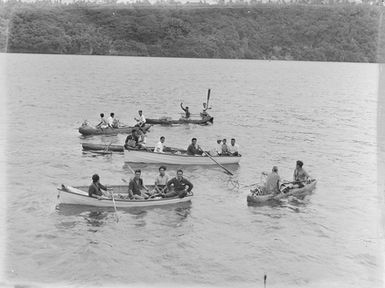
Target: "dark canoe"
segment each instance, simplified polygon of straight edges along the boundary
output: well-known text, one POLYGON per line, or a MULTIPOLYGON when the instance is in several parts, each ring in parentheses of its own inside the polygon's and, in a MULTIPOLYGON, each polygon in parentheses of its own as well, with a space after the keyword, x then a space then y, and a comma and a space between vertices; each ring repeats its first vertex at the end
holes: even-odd
POLYGON ((201 119, 192 119, 180 118, 179 120, 161 119, 151 119, 147 118, 146 121, 147 124, 159 124, 164 125, 183 124, 191 124, 206 125, 210 123, 212 124, 214 119, 214 117, 209 116, 201 119))
MULTIPOLYGON (((87 125, 83 125, 78 129, 81 134, 85 136, 94 135, 106 135, 125 134, 130 134, 135 127, 128 126, 119 128, 97 128, 87 125)), ((151 126, 152 125, 146 125, 142 128, 144 131, 148 131, 151 126)))
MULTIPOLYGON (((114 152, 124 152, 124 146, 122 145, 118 145, 100 144, 86 143, 82 143, 82 146, 83 150, 88 151, 95 151, 114 152)), ((164 152, 174 152, 179 151, 182 153, 186 153, 186 150, 170 147, 164 147, 164 152)), ((145 147, 151 151, 155 150, 154 149, 154 147, 145 147)), ((128 147, 130 149, 137 150, 136 148, 132 148, 128 147)))
POLYGON ((121 145, 117 145, 101 144, 83 143, 82 144, 83 150, 90 151, 101 151, 120 152, 124 152, 124 147, 121 145))

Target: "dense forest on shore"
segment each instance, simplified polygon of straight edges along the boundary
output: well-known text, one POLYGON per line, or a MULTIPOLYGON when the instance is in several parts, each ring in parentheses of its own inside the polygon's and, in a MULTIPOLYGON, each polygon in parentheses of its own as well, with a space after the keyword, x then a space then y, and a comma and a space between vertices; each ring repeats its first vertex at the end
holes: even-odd
POLYGON ((283 5, 263 4, 241 7, 175 8, 100 6, 71 4, 40 7, 25 5, 17 9, 5 8, 0 14, 0 49, 7 52, 18 53, 41 53, 144 56, 256 59, 270 59, 357 62, 385 62, 384 39, 379 37, 385 33, 380 27, 385 28, 382 18, 383 7, 364 5, 283 5))

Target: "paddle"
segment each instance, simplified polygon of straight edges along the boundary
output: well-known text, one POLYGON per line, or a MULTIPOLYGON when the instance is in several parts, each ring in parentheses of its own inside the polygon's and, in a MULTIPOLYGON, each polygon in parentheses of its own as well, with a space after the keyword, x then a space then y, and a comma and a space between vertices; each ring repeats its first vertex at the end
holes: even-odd
POLYGON ((118 217, 116 205, 114 195, 112 189, 108 189, 111 194, 112 199, 113 201, 115 213, 115 218, 117 223, 119 222, 119 218, 118 217))
POLYGON ((211 90, 209 87, 208 92, 206 106, 206 108, 209 109, 209 105, 210 95, 211 90))
POLYGON ((216 159, 212 159, 214 158, 206 152, 202 150, 201 150, 203 153, 204 154, 207 156, 214 162, 219 166, 226 171, 226 173, 232 176, 233 176, 233 173, 232 173, 226 168, 215 160, 216 159))

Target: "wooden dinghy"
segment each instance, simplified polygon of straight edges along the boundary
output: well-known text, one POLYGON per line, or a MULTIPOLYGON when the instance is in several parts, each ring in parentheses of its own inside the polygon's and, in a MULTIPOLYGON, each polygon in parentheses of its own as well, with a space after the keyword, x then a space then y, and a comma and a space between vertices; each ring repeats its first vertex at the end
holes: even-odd
POLYGON ((274 196, 272 194, 262 195, 258 195, 257 190, 261 191, 262 190, 257 188, 255 189, 250 190, 251 192, 247 197, 247 202, 250 204, 256 204, 265 202, 273 200, 277 200, 291 196, 296 196, 294 197, 303 196, 313 191, 316 187, 317 180, 313 179, 312 178, 311 182, 305 184, 304 186, 305 187, 288 189, 286 185, 284 184, 281 185, 281 190, 282 192, 274 196))
MULTIPOLYGON (((104 197, 100 199, 93 197, 88 196, 88 186, 82 186, 74 187, 62 184, 61 186, 57 188, 58 192, 58 198, 61 204, 66 204, 79 205, 101 207, 114 207, 113 199, 104 197)), ((128 185, 115 185, 113 186, 108 186, 109 190, 114 193, 114 197, 115 203, 117 208, 144 207, 151 206, 160 206, 180 203, 187 202, 191 201, 193 194, 190 192, 186 197, 182 198, 177 197, 167 198, 156 197, 151 199, 143 200, 135 200, 123 199, 119 196, 128 196, 128 185)), ((154 185, 146 185, 151 191, 154 187, 154 185)))
MULTIPOLYGON (((78 128, 79 132, 80 133, 85 136, 94 135, 106 135, 125 134, 129 134, 132 132, 133 128, 137 128, 138 127, 126 126, 118 128, 109 128, 111 127, 105 128, 98 128, 91 126, 87 124, 84 124, 78 128)), ((146 125, 141 129, 145 132, 147 132, 152 125, 146 125)))
POLYGON ((213 165, 217 164, 211 159, 214 159, 217 163, 222 164, 239 164, 242 156, 213 156, 211 157, 198 155, 194 156, 188 155, 186 150, 180 149, 172 148, 171 152, 159 153, 153 152, 153 149, 125 149, 124 152, 125 162, 139 163, 158 164, 164 164, 187 165, 213 165))
POLYGON ((146 121, 147 124, 155 124, 166 125, 185 124, 194 124, 203 125, 212 124, 215 117, 209 116, 205 117, 201 119, 179 118, 181 119, 178 120, 173 120, 168 118, 152 119, 147 118, 146 121))

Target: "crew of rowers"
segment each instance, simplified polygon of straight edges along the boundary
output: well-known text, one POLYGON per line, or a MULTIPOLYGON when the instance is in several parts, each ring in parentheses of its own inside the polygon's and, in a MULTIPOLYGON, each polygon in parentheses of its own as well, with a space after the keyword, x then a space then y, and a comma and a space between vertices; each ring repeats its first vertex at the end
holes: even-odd
POLYGON ((296 188, 300 188, 304 187, 304 183, 311 181, 310 175, 304 170, 302 161, 298 160, 296 163, 296 167, 293 174, 293 182, 283 182, 280 177, 278 173, 278 166, 273 166, 271 173, 267 174, 266 172, 262 174, 267 176, 265 184, 262 188, 261 195, 265 195, 269 194, 276 195, 280 193, 286 193, 290 189, 296 188), (281 188, 284 187, 284 189, 281 188))
MULTIPOLYGON (((239 151, 239 146, 236 142, 235 138, 232 138, 229 146, 226 139, 217 139, 217 145, 211 150, 207 153, 213 156, 240 156, 239 151)), ((146 149, 146 136, 143 130, 140 127, 132 129, 131 135, 127 135, 124 146, 127 149, 137 148, 138 149, 146 149)), ((203 151, 201 147, 197 143, 197 138, 193 137, 191 141, 191 144, 188 146, 186 151, 187 155, 196 156, 205 155, 207 152, 203 151)), ((165 145, 165 137, 161 136, 158 143, 156 145, 153 150, 153 152, 160 153, 165 153, 167 149, 165 145)), ((167 153, 168 152, 172 149, 168 149, 167 153)))
MULTIPOLYGON (((135 176, 130 181, 128 186, 127 195, 119 195, 120 199, 141 200, 158 197, 165 198, 177 197, 182 198, 190 194, 193 187, 193 184, 183 176, 183 171, 179 169, 176 177, 171 178, 166 173, 166 166, 159 166, 159 173, 155 179, 154 184, 154 188, 151 190, 143 184, 143 180, 141 177, 141 170, 139 169, 135 170, 135 176)), ((107 192, 108 188, 100 183, 100 178, 98 174, 94 174, 92 177, 92 182, 89 187, 88 194, 91 197, 96 197, 99 199, 102 197, 110 198, 112 196, 107 192)))
MULTIPOLYGON (((98 128, 104 129, 107 128, 119 128, 120 125, 119 120, 115 119, 115 115, 112 111, 109 118, 105 120, 104 113, 101 113, 100 116, 100 122, 95 126, 98 128)), ((145 125, 146 121, 146 119, 143 114, 142 110, 139 110, 138 112, 139 116, 138 118, 134 118, 136 121, 137 122, 135 126, 138 127, 142 127, 145 125)))
MULTIPOLYGON (((207 105, 207 103, 203 103, 203 109, 200 115, 203 118, 208 117, 210 116, 207 111, 208 109, 211 109, 211 107, 209 108, 207 105)), ((184 107, 183 106, 183 101, 180 105, 181 109, 185 112, 184 118, 189 119, 191 115, 190 111, 188 106, 184 107)))

